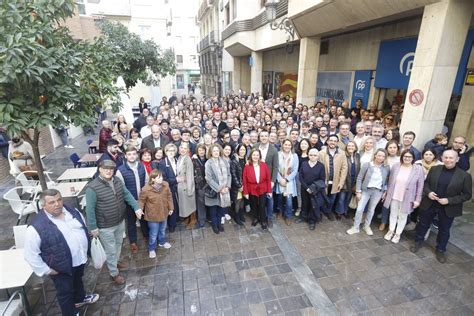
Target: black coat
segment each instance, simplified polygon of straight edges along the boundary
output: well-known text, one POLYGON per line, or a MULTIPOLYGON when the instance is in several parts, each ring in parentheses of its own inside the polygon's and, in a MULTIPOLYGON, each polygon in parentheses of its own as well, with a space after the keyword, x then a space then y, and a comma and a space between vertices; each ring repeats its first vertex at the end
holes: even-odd
POLYGON ((230 161, 231 184, 231 193, 230 191, 232 201, 236 201, 235 200, 238 194, 240 187, 241 189, 243 184, 242 179, 243 169, 245 165, 245 159, 239 160, 234 156, 230 161))
MULTIPOLYGON (((472 178, 470 174, 458 167, 455 167, 454 173, 446 191, 446 198, 448 198, 448 204, 444 206, 446 215, 450 217, 457 217, 462 215, 463 203, 470 200, 472 197, 472 178)), ((424 184, 422 200, 420 206, 420 210, 426 210, 432 207, 433 201, 427 196, 431 192, 435 192, 438 185, 438 181, 444 166, 440 165, 431 168, 427 176, 424 184)))

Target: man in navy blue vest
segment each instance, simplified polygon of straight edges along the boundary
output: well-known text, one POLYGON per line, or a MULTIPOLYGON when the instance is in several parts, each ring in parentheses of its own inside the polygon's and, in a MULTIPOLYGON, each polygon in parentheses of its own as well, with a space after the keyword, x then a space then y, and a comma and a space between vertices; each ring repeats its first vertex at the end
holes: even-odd
POLYGON ((78 307, 96 302, 99 298, 98 294, 86 295, 82 279, 90 245, 89 234, 84 219, 77 209, 64 205, 59 191, 55 189, 44 190, 40 195, 40 201, 43 207, 33 221, 28 227, 26 232, 24 252, 26 260, 38 276, 50 275, 56 287, 58 301, 63 315, 79 315, 78 307))
MULTIPOLYGON (((147 174, 143 165, 138 160, 137 148, 130 146, 125 150, 125 156, 126 162, 117 168, 116 176, 124 182, 125 186, 137 201, 141 190, 147 181, 147 174)), ((128 238, 129 236, 130 245, 132 253, 137 253, 138 249, 137 242, 136 215, 133 209, 128 204, 126 208, 128 238)), ((144 237, 148 239, 148 225, 143 216, 140 220, 140 226, 144 237)))

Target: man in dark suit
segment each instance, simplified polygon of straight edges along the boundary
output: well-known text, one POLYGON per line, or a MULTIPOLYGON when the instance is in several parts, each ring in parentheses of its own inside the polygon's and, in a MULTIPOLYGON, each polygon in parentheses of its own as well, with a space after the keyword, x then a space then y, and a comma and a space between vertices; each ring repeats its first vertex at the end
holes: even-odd
MULTIPOLYGON (((278 171, 278 167, 279 161, 278 156, 278 152, 275 146, 269 143, 269 132, 263 129, 260 133, 260 142, 255 144, 254 147, 260 150, 262 156, 262 160, 264 160, 268 167, 270 171, 271 177, 271 185, 273 190, 276 179, 278 171)), ((267 197, 267 213, 268 225, 271 229, 273 226, 272 220, 273 216, 273 197, 267 197)))
POLYGON ((423 197, 420 206, 420 218, 416 227, 415 244, 409 249, 415 253, 421 248, 426 233, 430 227, 433 218, 437 215, 439 219, 436 252, 436 258, 441 263, 446 263, 446 258, 445 254, 450 235, 450 229, 453 222, 454 218, 462 215, 463 203, 470 200, 472 196, 472 178, 470 174, 456 166, 460 156, 456 150, 447 150, 443 152, 442 160, 445 165, 435 166, 431 168, 426 178, 423 190, 423 197))
POLYGON ((151 127, 152 133, 152 134, 146 137, 142 140, 141 149, 146 148, 147 148, 152 151, 154 151, 157 147, 164 148, 169 142, 169 138, 165 135, 161 133, 161 129, 158 125, 154 125, 151 127))

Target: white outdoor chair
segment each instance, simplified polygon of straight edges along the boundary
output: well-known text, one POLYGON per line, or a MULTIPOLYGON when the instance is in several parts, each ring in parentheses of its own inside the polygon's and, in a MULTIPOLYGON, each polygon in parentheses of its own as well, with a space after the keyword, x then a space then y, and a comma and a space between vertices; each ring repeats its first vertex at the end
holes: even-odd
POLYGON ((23 306, 24 306, 23 302, 24 300, 23 296, 20 291, 15 291, 12 295, 8 301, 4 301, 0 302, 0 308, 1 316, 18 316, 25 312, 23 306), (15 298, 16 296, 20 297, 16 299, 15 298))
MULTIPOLYGON (((15 245, 10 249, 22 249, 24 248, 26 232, 28 225, 19 225, 13 227, 14 237, 15 241, 15 245)), ((39 277, 36 279, 38 279, 37 284, 40 284, 41 286, 43 297, 44 304, 46 304, 46 294, 44 284, 44 279, 39 277)))
POLYGON ((37 192, 37 187, 28 187, 20 186, 11 189, 4 194, 3 198, 9 202, 11 208, 14 213, 18 214, 18 220, 16 224, 17 225, 19 224, 23 216, 27 216, 25 221, 25 225, 29 215, 33 213, 37 213, 38 211, 36 204, 37 196, 38 190, 37 192), (32 192, 32 200, 27 200, 20 198, 19 192, 32 192))
MULTIPOLYGON (((30 176, 36 172, 34 171, 26 171, 22 172, 16 176, 16 180, 22 185, 20 186, 28 187, 32 187, 41 189, 40 185, 38 180, 28 179, 28 176, 30 176)), ((48 171, 44 171, 44 173, 46 177, 47 183, 47 187, 50 188, 54 187, 56 183, 51 179, 50 174, 52 174, 52 172, 48 171)), ((22 193, 26 193, 33 194, 34 192, 25 191, 22 193)))

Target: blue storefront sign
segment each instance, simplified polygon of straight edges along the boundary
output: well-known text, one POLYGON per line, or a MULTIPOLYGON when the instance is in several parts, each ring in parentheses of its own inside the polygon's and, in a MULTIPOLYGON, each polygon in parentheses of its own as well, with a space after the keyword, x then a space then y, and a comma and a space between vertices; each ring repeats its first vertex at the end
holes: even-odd
MULTIPOLYGON (((376 70, 376 76, 374 86, 378 88, 400 89, 407 90, 414 59, 417 43, 417 37, 404 39, 385 41, 380 42, 379 53, 376 70)), ((461 93, 466 73, 468 60, 470 55, 474 40, 474 29, 471 29, 467 34, 460 61, 458 70, 453 88, 453 93, 457 94, 461 93)))
POLYGON ((374 86, 378 88, 403 89, 407 89, 412 68, 417 44, 417 38, 410 38, 406 39, 386 41, 382 41, 380 45, 379 53, 376 71, 376 76, 374 86))
POLYGON ((316 101, 323 99, 327 100, 334 99, 336 103, 340 105, 344 100, 349 100, 352 75, 352 72, 318 72, 317 78, 316 93, 316 101))
POLYGON ((360 71, 355 71, 354 78, 354 82, 352 92, 351 104, 351 108, 355 107, 356 100, 361 98, 362 102, 363 108, 367 108, 368 101, 369 97, 372 72, 371 70, 362 70, 360 71))

